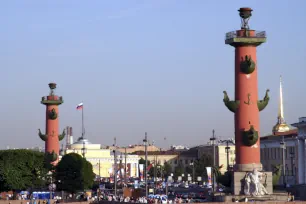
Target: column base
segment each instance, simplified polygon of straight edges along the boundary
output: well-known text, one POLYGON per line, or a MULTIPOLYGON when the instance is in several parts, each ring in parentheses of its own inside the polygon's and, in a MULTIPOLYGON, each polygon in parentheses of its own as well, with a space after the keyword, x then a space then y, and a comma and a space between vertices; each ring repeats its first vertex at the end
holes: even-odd
POLYGON ((257 171, 262 171, 262 164, 260 163, 256 163, 258 164, 252 163, 254 164, 235 164, 234 167, 234 171, 239 171, 240 173, 240 171, 244 172, 253 171, 255 169, 259 170, 257 171))
MULTIPOLYGON (((234 195, 244 195, 244 185, 245 181, 244 180, 247 172, 242 172, 242 171, 240 172, 233 172, 232 177, 232 182, 231 187, 233 196, 234 195)), ((265 187, 269 194, 273 194, 273 191, 272 172, 261 172, 267 174, 267 177, 261 180, 261 182, 265 187)))

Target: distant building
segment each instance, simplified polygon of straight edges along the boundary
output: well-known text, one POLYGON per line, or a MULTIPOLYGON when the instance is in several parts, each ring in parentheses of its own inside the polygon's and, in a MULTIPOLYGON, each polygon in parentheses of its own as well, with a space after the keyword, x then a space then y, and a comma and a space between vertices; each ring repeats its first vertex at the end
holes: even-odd
MULTIPOLYGON (((297 173, 298 169, 297 165, 298 151, 297 153, 298 135, 298 131, 295 129, 286 132, 282 132, 282 135, 272 135, 261 137, 260 154, 261 152, 261 162, 263 166, 264 171, 268 171, 273 172, 275 171, 274 166, 279 165, 283 165, 283 149, 280 142, 284 141, 286 148, 284 152, 285 156, 285 177, 286 183, 293 185, 297 183, 297 173)), ((282 172, 282 178, 280 179, 278 184, 281 185, 284 183, 284 172, 282 172)))
POLYGON ((295 157, 294 158, 295 161, 297 161, 297 184, 306 184, 306 140, 306 117, 300 117, 298 122, 291 125, 293 126, 297 128, 298 128, 298 136, 296 142, 296 149, 298 150, 294 151, 297 153, 295 157))
MULTIPOLYGON (((107 146, 106 148, 111 150, 116 149, 120 152, 125 153, 125 152, 130 154, 131 153, 137 152, 140 151, 145 151, 145 146, 143 145, 130 145, 126 147, 121 147, 107 146)), ((161 149, 151 144, 147 146, 147 151, 150 152, 160 151, 161 149)))
MULTIPOLYGON (((234 165, 236 160, 235 159, 235 145, 229 145, 228 154, 227 152, 226 145, 218 143, 218 144, 215 145, 215 158, 216 166, 222 167, 220 169, 220 171, 223 175, 227 170, 227 166, 229 166, 230 170, 234 165)), ((203 146, 198 146, 198 158, 200 158, 203 156, 207 156, 213 159, 213 146, 211 145, 201 145, 203 146)))
MULTIPOLYGON (((76 153, 80 155, 85 157, 87 161, 89 161, 93 166, 93 170, 96 175, 103 178, 111 178, 114 171, 114 165, 115 161, 112 149, 103 149, 100 144, 94 144, 88 141, 88 139, 80 137, 77 142, 69 145, 69 148, 62 152, 63 154, 76 153)), ((117 170, 121 164, 125 166, 125 159, 127 166, 127 177, 138 177, 138 168, 139 156, 130 154, 125 155, 117 150, 116 153, 117 159, 117 170)))
POLYGON ((187 147, 182 145, 173 145, 169 148, 171 148, 171 150, 180 151, 185 151, 191 149, 187 147))
MULTIPOLYGON (((167 163, 172 166, 172 170, 174 171, 174 169, 178 164, 179 152, 169 150, 167 151, 162 151, 148 152, 147 155, 148 155, 147 158, 150 163, 154 165, 156 164, 161 165, 165 165, 163 164, 167 163)), ((145 152, 143 151, 133 152, 140 157, 139 158, 145 159, 145 152)))
MULTIPOLYGON (((196 160, 200 159, 201 157, 206 156, 212 163, 213 155, 213 147, 210 145, 202 145, 200 146, 192 147, 187 150, 183 151, 177 150, 171 149, 173 150, 164 151, 148 152, 148 159, 153 165, 157 160, 157 164, 163 165, 166 163, 171 164, 173 172, 178 165, 182 165, 185 169, 192 166, 196 160)), ((216 165, 223 167, 219 170, 223 173, 227 170, 227 157, 229 161, 229 166, 231 169, 235 162, 235 145, 229 145, 229 150, 227 154, 226 149, 226 145, 222 144, 218 144, 215 146, 216 150, 216 165)), ((135 152, 139 157, 145 159, 145 151, 138 151, 140 152, 135 152)))

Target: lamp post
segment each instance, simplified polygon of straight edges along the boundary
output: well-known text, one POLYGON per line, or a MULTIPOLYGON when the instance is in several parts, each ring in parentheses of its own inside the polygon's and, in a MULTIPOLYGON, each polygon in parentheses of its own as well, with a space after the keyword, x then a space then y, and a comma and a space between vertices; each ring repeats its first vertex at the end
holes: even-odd
POLYGON ((195 174, 194 170, 195 170, 194 166, 194 162, 190 163, 190 164, 192 167, 192 182, 195 183, 195 177, 194 179, 195 174))
POLYGON ((82 155, 85 160, 85 154, 86 156, 87 150, 85 145, 85 141, 83 141, 83 146, 81 150, 82 155))
POLYGON ((143 142, 145 146, 145 167, 144 171, 145 175, 145 194, 147 199, 148 196, 148 192, 147 177, 147 163, 148 165, 147 156, 148 156, 147 149, 148 143, 147 136, 147 132, 145 132, 145 140, 144 138, 143 142))
POLYGON ((293 149, 292 148, 290 152, 291 166, 291 174, 294 179, 294 182, 293 182, 295 185, 295 181, 294 166, 294 161, 295 153, 293 149))
POLYGON ((155 152, 154 159, 154 168, 153 166, 154 170, 154 181, 153 179, 154 183, 154 194, 156 194, 157 184, 157 156, 155 152))
POLYGON ((113 150, 114 160, 114 195, 117 196, 117 163, 116 148, 116 136, 114 139, 114 146, 113 144, 114 148, 113 150))
POLYGON ((286 175, 285 160, 285 156, 286 144, 284 139, 284 135, 282 138, 282 141, 280 143, 280 147, 282 150, 282 159, 283 175, 283 184, 285 188, 286 186, 286 175))
POLYGON ((293 168, 294 164, 293 161, 295 154, 293 150, 293 148, 290 152, 291 166, 292 176, 294 176, 294 170, 293 172, 294 166, 293 168))
POLYGON ((51 200, 53 196, 52 197, 53 193, 54 189, 55 191, 55 184, 53 182, 53 174, 50 170, 47 175, 50 177, 50 182, 49 186, 50 194, 50 200, 51 200))
POLYGON ((101 169, 100 158, 98 163, 97 163, 99 170, 98 169, 99 175, 99 184, 100 182, 101 176, 100 171, 101 169))
MULTIPOLYGON (((213 130, 212 133, 212 137, 210 139, 213 150, 213 171, 216 165, 216 160, 215 156, 216 158, 215 147, 215 141, 216 139, 215 134, 215 130, 213 130)), ((214 170, 212 175, 213 177, 213 184, 212 189, 214 193, 215 187, 215 173, 214 170)))
POLYGON ((127 187, 127 174, 126 176, 127 172, 127 149, 125 146, 125 159, 124 174, 124 182, 127 187))
MULTIPOLYGON (((61 189, 61 199, 64 200, 64 191, 61 189)), ((61 180, 58 180, 58 183, 61 184, 62 183, 61 180)), ((63 184, 62 185, 63 185, 63 184)))
POLYGON ((226 143, 225 152, 226 150, 227 158, 227 171, 229 171, 229 151, 230 149, 229 144, 235 144, 234 139, 228 139, 226 140, 220 140, 220 142, 225 143, 226 143))

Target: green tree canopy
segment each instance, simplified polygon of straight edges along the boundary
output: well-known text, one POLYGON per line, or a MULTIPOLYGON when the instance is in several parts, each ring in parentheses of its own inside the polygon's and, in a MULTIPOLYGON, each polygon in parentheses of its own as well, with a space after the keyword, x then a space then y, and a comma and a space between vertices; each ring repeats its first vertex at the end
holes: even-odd
POLYGON ((163 168, 165 178, 166 177, 170 176, 172 174, 170 173, 174 173, 172 171, 172 167, 169 163, 165 162, 163 168))
POLYGON ((44 153, 31 150, 20 149, 16 150, 0 150, 0 191, 17 190, 28 190, 45 187, 46 183, 46 177, 48 170, 44 161, 45 159, 44 153))
POLYGON ((211 156, 207 155, 203 155, 203 156, 199 158, 199 159, 194 162, 195 168, 195 174, 196 176, 207 177, 207 174, 206 167, 212 167, 212 162, 213 164, 211 156))
POLYGON ((88 189, 90 189, 93 185, 95 176, 93 172, 93 169, 92 164, 78 154, 74 153, 72 153, 64 155, 56 167, 56 171, 55 176, 58 184, 57 187, 58 190, 64 190, 71 193, 75 193, 78 191, 82 191, 88 189))
MULTIPOLYGON (((141 164, 145 165, 145 159, 141 158, 139 160, 139 164, 141 164)), ((148 167, 150 165, 150 161, 148 159, 147 161, 148 167)))
POLYGON ((177 178, 183 174, 184 174, 185 171, 183 170, 185 170, 183 165, 180 161, 176 167, 175 166, 174 174, 175 178, 177 178))

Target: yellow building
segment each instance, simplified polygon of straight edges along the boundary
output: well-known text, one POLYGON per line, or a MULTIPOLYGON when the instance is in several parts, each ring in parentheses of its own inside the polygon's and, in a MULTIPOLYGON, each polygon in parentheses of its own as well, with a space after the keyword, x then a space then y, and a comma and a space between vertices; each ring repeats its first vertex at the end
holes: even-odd
MULTIPOLYGON (((219 170, 222 174, 226 172, 227 170, 227 166, 228 164, 231 169, 234 166, 235 162, 235 146, 233 145, 229 145, 230 148, 227 154, 226 148, 227 146, 225 145, 219 144, 215 146, 215 158, 216 164, 217 166, 221 166, 223 167, 219 170)), ((199 159, 202 155, 206 155, 211 157, 212 159, 213 157, 213 146, 211 145, 204 145, 198 147, 198 154, 199 159)))
MULTIPOLYGON (((154 152, 148 152, 147 157, 148 161, 153 164, 155 164, 155 162, 160 165, 165 165, 163 164, 167 163, 171 165, 173 170, 174 170, 175 166, 177 166, 177 162, 179 155, 179 153, 174 151, 156 151, 154 152)), ((140 152, 135 152, 139 157, 140 158, 145 159, 145 152, 143 151, 138 151, 140 152)))
MULTIPOLYGON (((93 170, 95 174, 103 178, 108 178, 113 175, 113 170, 115 157, 114 156, 113 150, 107 149, 103 149, 100 144, 94 144, 88 141, 88 139, 80 137, 77 142, 72 144, 66 149, 65 154, 76 153, 80 155, 85 157, 87 161, 89 161, 93 166, 93 170)), ((116 160, 117 168, 118 170, 120 165, 124 170, 126 160, 127 172, 127 177, 138 177, 138 165, 139 159, 138 155, 124 154, 116 150, 116 160)))
MULTIPOLYGON (((125 153, 132 153, 141 151, 145 151, 145 145, 131 145, 127 147, 119 147, 109 146, 106 148, 113 150, 114 148, 118 149, 116 150, 123 153, 127 152, 125 153)), ((147 149, 148 152, 152 152, 161 151, 161 149, 160 148, 153 145, 149 145, 148 144, 147 149)))

